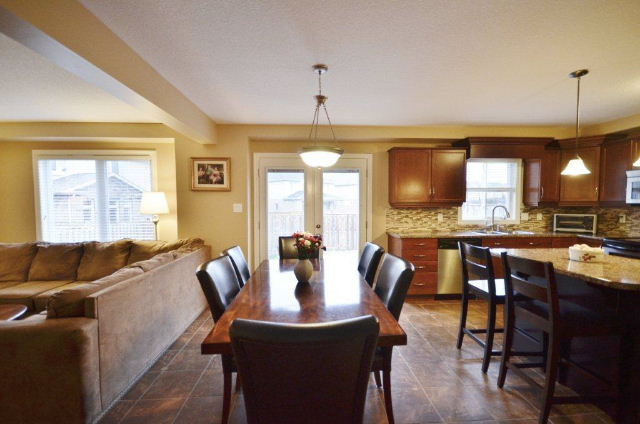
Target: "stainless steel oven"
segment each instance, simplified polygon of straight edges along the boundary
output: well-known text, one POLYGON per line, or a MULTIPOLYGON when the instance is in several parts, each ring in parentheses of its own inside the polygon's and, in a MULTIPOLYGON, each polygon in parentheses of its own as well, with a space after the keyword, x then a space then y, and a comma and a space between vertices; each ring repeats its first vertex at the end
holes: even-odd
POLYGON ((597 214, 554 214, 553 225, 553 231, 564 232, 587 233, 595 234, 597 229, 597 214))
POLYGON ((640 170, 631 170, 626 172, 627 176, 626 193, 626 204, 640 204, 640 170))

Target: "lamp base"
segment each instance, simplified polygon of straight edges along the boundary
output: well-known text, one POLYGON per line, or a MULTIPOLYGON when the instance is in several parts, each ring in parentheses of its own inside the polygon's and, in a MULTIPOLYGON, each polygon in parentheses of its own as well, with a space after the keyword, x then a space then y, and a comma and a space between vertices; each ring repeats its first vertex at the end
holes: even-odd
POLYGON ((152 221, 154 225, 154 232, 155 240, 158 240, 158 228, 159 216, 157 215, 153 215, 152 217, 152 221))

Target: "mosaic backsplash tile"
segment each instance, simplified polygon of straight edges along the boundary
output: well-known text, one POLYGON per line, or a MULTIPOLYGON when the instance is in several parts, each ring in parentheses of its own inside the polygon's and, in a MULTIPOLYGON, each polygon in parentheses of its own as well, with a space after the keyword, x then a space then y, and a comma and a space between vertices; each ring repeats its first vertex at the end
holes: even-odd
MULTIPOLYGON (((640 234, 640 207, 611 208, 593 207, 565 207, 561 208, 541 207, 523 207, 521 212, 529 213, 529 221, 521 221, 520 225, 505 226, 509 230, 521 230, 537 232, 553 231, 553 215, 559 213, 598 214, 598 233, 610 236, 628 236, 640 234), (619 223, 619 215, 626 215, 626 223, 619 223), (541 214, 543 219, 537 220, 537 214, 541 214)), ((458 207, 451 208, 427 209, 406 209, 388 208, 386 212, 386 225, 387 231, 409 231, 413 230, 422 232, 435 231, 463 231, 479 227, 475 225, 458 225, 458 207), (438 213, 443 213, 443 221, 439 223, 437 219, 438 213)))

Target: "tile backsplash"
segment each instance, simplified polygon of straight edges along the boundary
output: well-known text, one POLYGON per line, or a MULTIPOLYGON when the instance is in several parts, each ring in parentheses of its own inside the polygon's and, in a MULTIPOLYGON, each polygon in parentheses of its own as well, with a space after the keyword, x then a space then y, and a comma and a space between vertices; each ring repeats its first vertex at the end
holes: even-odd
MULTIPOLYGON (((614 236, 640 235, 640 207, 607 208, 597 207, 565 207, 561 208, 541 207, 524 207, 520 211, 529 213, 529 221, 523 221, 518 225, 505 227, 511 230, 515 229, 528 231, 541 232, 552 231, 553 223, 553 214, 558 213, 598 214, 598 233, 614 236), (619 215, 626 215, 626 223, 619 223, 619 215), (537 220, 537 214, 541 214, 543 219, 537 220)), ((424 231, 462 231, 479 227, 475 225, 458 225, 458 207, 442 208, 409 209, 387 208, 386 213, 386 227, 388 231, 405 231, 409 230, 424 231), (443 214, 443 222, 438 222, 438 213, 443 214)))

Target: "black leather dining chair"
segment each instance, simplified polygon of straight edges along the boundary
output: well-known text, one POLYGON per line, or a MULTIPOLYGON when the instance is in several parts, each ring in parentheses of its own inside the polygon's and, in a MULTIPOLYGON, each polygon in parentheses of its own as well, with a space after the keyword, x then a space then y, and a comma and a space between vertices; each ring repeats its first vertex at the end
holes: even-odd
MULTIPOLYGON (((397 321, 399 320, 408 290, 411 284, 415 271, 415 266, 411 263, 401 258, 391 254, 386 254, 379 271, 374 290, 384 304, 397 321)), ((392 347, 381 347, 376 350, 372 370, 377 386, 379 387, 383 386, 384 393, 385 407, 389 424, 394 424, 394 419, 392 406, 391 389, 391 379, 390 375, 391 371, 392 347), (382 371, 382 383, 380 377, 380 371, 382 371)))
MULTIPOLYGON (((281 260, 286 259, 298 259, 298 251, 295 245, 295 238, 291 236, 279 236, 279 257, 281 260)), ((319 250, 315 250, 317 251, 311 253, 311 258, 319 258, 319 250)))
POLYGON ((249 267, 242 250, 241 247, 236 245, 223 251, 223 255, 226 255, 230 257, 238 278, 238 282, 240 283, 240 287, 243 287, 250 278, 251 274, 249 267))
POLYGON ((358 270, 370 287, 373 286, 375 275, 385 250, 380 246, 373 243, 367 242, 361 255, 358 266, 358 270))
POLYGON ((243 384, 247 423, 274 424, 345 424, 362 423, 368 380, 379 331, 378 319, 369 315, 340 321, 314 324, 289 324, 235 319, 230 328, 231 343, 243 384))
MULTIPOLYGON (((224 313, 227 308, 233 301, 240 290, 240 286, 234 266, 230 257, 225 255, 214 259, 200 265, 196 271, 196 275, 207 300, 214 322, 217 322, 224 313)), ((234 359, 232 355, 221 355, 223 374, 223 400, 222 423, 226 424, 229 418, 232 380, 232 373, 237 372, 237 368, 234 359)), ((239 379, 236 379, 236 387, 239 387, 239 379)))

